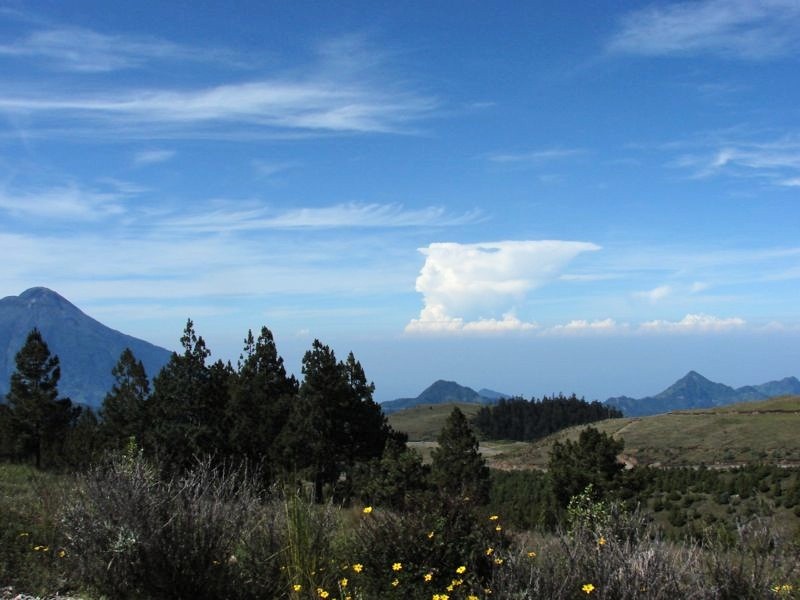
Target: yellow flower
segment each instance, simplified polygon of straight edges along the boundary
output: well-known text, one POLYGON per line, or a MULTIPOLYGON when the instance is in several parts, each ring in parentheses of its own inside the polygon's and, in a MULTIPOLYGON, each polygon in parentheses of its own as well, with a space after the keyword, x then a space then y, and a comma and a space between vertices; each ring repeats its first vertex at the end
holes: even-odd
POLYGON ((535 558, 536 556, 536 552, 534 551, 529 551, 527 554, 528 557, 531 558, 535 558))
POLYGON ((329 592, 321 588, 317 588, 317 593, 319 597, 324 599, 329 597, 329 592))
POLYGON ((450 582, 453 587, 457 587, 463 584, 463 580, 461 579, 454 579, 450 582))
POLYGON ((582 591, 586 593, 586 594, 590 594, 595 590, 595 586, 591 583, 587 583, 582 586, 582 591))
POLYGON ((432 539, 434 536, 434 531, 430 531, 427 535, 428 539, 432 539))
POLYGON ((58 557, 60 558, 64 558, 66 555, 66 551, 63 549, 61 549, 58 553, 58 557))
POLYGON ((400 583, 398 579, 396 577, 391 583, 391 584, 393 587, 397 587, 399 584, 400 583))
POLYGON ((607 542, 607 540, 602 536, 601 536, 598 541, 598 545, 602 546, 606 544, 607 542))
POLYGON ((28 537, 29 535, 29 533, 27 532, 21 532, 19 535, 19 537, 28 537))
POLYGON ((463 566, 459 566, 456 570, 456 573, 461 574, 465 573, 466 571, 466 566, 462 565, 463 566))
POLYGON ((496 565, 502 565, 504 561, 504 559, 500 558, 496 558, 495 557, 494 562, 496 565))
POLYGON ((292 587, 293 591, 298 592, 300 592, 302 589, 302 585, 300 584, 294 584, 292 587))
POLYGON ((340 579, 339 583, 342 588, 346 588, 348 584, 349 583, 347 578, 344 578, 340 579))
POLYGON ((402 570, 402 563, 398 562, 394 562, 396 563, 393 563, 392 568, 393 571, 398 571, 402 570))
POLYGON ((359 573, 361 573, 363 569, 363 565, 360 563, 355 563, 357 564, 353 564, 352 568, 354 572, 359 573))
POLYGON ((467 598, 467 600, 479 600, 478 596, 473 595, 469 595, 467 598))
POLYGON ((448 592, 452 592, 454 590, 454 586, 451 584, 449 585, 448 585, 446 589, 448 592))
POLYGON ((425 582, 430 582, 432 579, 433 574, 429 572, 424 575, 423 578, 425 582))
POLYGON ((492 547, 488 547, 485 552, 486 556, 490 556, 493 554, 494 550, 492 547))
POLYGON ((363 508, 362 513, 365 514, 370 514, 373 510, 372 506, 367 506, 363 508))
POLYGON ((491 515, 488 520, 495 521, 499 519, 499 516, 497 515, 491 515))
POLYGON ((495 530, 499 532, 500 531, 502 530, 502 527, 499 525, 498 524, 495 528, 495 530))

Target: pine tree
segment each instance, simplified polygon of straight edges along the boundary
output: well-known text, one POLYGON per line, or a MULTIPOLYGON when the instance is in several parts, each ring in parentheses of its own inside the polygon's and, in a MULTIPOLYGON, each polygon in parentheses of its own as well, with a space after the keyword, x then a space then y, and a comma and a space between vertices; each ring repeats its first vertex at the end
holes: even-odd
POLYGON ((146 448, 157 455, 166 469, 179 470, 189 468, 198 457, 220 453, 221 449, 218 444, 223 437, 224 419, 224 407, 227 401, 227 386, 230 370, 221 362, 210 368, 205 363, 210 353, 202 337, 196 336, 193 323, 189 318, 181 340, 184 354, 173 353, 171 359, 154 380, 153 391, 148 408, 149 426, 145 436, 146 448))
POLYGON ((70 399, 58 399, 58 382, 60 378, 59 358, 52 355, 39 330, 35 328, 28 335, 25 343, 15 357, 16 369, 10 380, 10 390, 7 395, 7 399, 10 412, 10 427, 17 451, 26 456, 34 455, 36 468, 41 468, 44 454, 49 453, 52 460, 57 460, 58 449, 63 442, 66 432, 76 415, 70 399))
POLYGON ((286 465, 291 469, 304 469, 308 471, 314 484, 315 501, 321 502, 323 498, 323 485, 335 483, 344 472, 347 476, 355 463, 380 456, 391 431, 379 407, 372 398, 374 386, 368 382, 362 367, 351 353, 345 363, 338 362, 333 351, 316 339, 310 351, 305 354, 303 361, 303 380, 288 423, 281 435, 281 443, 284 448, 286 465))
POLYGON ((228 442, 232 453, 255 463, 262 463, 272 471, 276 469, 281 453, 276 446, 276 439, 287 422, 293 401, 299 387, 294 376, 288 376, 282 359, 278 354, 272 333, 268 328, 263 327, 257 341, 250 330, 244 342, 244 350, 238 365, 238 370, 232 382, 230 403, 227 408, 228 442))
POLYGON ((607 495, 617 484, 624 465, 616 459, 624 447, 624 443, 592 427, 588 427, 581 432, 577 443, 568 440, 564 443, 556 442, 551 451, 548 470, 551 476, 556 497, 562 507, 566 507, 571 498, 583 492, 591 483, 594 493, 600 497, 607 495))
POLYGON ((455 406, 438 437, 438 448, 433 449, 431 471, 433 481, 445 496, 469 501, 474 504, 484 504, 488 502, 491 483, 489 470, 484 459, 479 452, 479 444, 469 425, 466 417, 459 408, 455 406))
POLYGON ((126 347, 112 371, 116 383, 104 399, 100 414, 103 434, 109 447, 120 449, 125 447, 130 437, 134 437, 141 443, 143 431, 146 425, 146 416, 147 402, 150 395, 150 384, 142 362, 136 358, 130 349, 126 347))

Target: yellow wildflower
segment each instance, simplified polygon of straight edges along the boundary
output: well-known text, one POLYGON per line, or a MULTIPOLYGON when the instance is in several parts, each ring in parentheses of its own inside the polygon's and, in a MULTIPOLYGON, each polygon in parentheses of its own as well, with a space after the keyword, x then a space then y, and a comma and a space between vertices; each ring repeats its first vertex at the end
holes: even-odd
POLYGON ((536 553, 535 551, 529 551, 527 554, 528 557, 531 558, 535 558, 537 554, 536 553))
POLYGON ((499 519, 499 516, 497 515, 491 515, 488 520, 495 521, 499 519))
POLYGON ((373 510, 372 506, 367 506, 363 508, 362 513, 365 514, 370 514, 373 510))
POLYGON ((466 566, 462 565, 463 566, 459 566, 456 570, 456 573, 461 574, 465 573, 466 571, 466 566))
POLYGON ((601 536, 598 541, 598 545, 602 546, 606 544, 607 542, 607 540, 602 536, 601 536))
POLYGON ((66 555, 66 551, 63 549, 61 549, 58 553, 58 557, 60 558, 64 558, 66 555))
POLYGON ((504 559, 500 558, 496 558, 495 557, 494 562, 496 565, 502 565, 504 561, 504 559))
POLYGON ((594 585, 591 583, 587 583, 582 586, 582 591, 586 593, 586 594, 590 594, 596 589, 594 585))
POLYGON ((490 556, 493 554, 494 550, 492 547, 488 547, 485 552, 486 556, 490 556))
POLYGON ((467 600, 479 600, 478 596, 473 595, 469 595, 468 597, 467 595, 467 600))
POLYGON ((396 577, 391 583, 391 584, 393 587, 397 587, 399 584, 400 583, 398 579, 396 577))
POLYGON ((349 582, 347 578, 343 578, 341 579, 340 579, 339 583, 342 588, 346 588, 349 582))
POLYGON ((449 592, 452 592, 454 589, 454 587, 451 582, 451 584, 447 586, 446 590, 449 592))
POLYGON ((428 539, 432 539, 434 536, 434 531, 430 531, 427 535, 428 539))
POLYGON ((293 591, 298 592, 300 592, 302 589, 302 585, 300 584, 294 584, 292 587, 293 591))
POLYGON ((402 563, 398 562, 394 562, 396 563, 393 563, 392 568, 393 571, 398 571, 402 570, 402 563))
POLYGON ((21 532, 19 535, 19 537, 28 537, 29 535, 29 533, 27 532, 21 532))
POLYGON ((357 573, 361 573, 363 569, 363 565, 360 563, 354 563, 352 567, 353 571, 357 573))
POLYGON ((319 597, 324 599, 329 597, 329 592, 321 588, 317 588, 317 593, 319 597))
POLYGON ((498 525, 495 528, 495 530, 499 532, 500 531, 502 530, 502 526, 498 525))
POLYGON ((432 579, 433 574, 429 572, 424 575, 423 578, 425 582, 430 582, 432 579))

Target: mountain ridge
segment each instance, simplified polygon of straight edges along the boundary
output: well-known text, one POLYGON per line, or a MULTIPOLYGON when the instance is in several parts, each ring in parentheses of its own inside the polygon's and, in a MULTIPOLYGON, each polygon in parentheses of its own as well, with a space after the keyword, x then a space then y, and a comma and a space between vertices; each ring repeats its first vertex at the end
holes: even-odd
POLYGON ((152 379, 168 361, 173 352, 113 329, 86 314, 58 293, 45 287, 32 287, 17 296, 6 296, 0 300, 0 401, 5 401, 10 378, 16 367, 15 357, 33 327, 39 329, 52 354, 59 357, 61 368, 60 395, 71 398, 74 402, 95 408, 99 407, 114 381, 111 371, 125 348, 130 348, 136 357, 143 362, 147 373, 152 379))
POLYGON ((492 393, 496 397, 489 397, 482 395, 471 388, 454 382, 440 379, 429 386, 416 397, 412 398, 401 398, 380 403, 384 414, 389 414, 424 404, 464 403, 477 404, 492 404, 502 397, 508 396, 484 388, 480 391, 492 393))
POLYGON ((684 376, 658 394, 637 399, 625 396, 607 398, 606 403, 623 411, 625 417, 646 416, 681 410, 718 407, 736 403, 761 400, 784 395, 800 395, 800 380, 793 376, 756 385, 749 385, 736 388, 720 383, 711 381, 692 369, 684 376))

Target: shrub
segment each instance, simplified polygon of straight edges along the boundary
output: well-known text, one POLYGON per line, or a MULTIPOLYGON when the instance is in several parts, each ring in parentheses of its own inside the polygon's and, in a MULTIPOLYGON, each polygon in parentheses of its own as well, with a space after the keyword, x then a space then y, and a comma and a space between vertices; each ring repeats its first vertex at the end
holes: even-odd
POLYGON ((252 477, 240 471, 212 467, 209 462, 200 463, 185 475, 164 480, 158 478, 156 469, 139 455, 128 454, 94 468, 81 478, 79 490, 65 510, 63 519, 67 548, 77 580, 103 594, 116 598, 245 598, 266 597, 280 583, 278 578, 280 544, 275 510, 270 511, 270 504, 263 504, 252 477))

